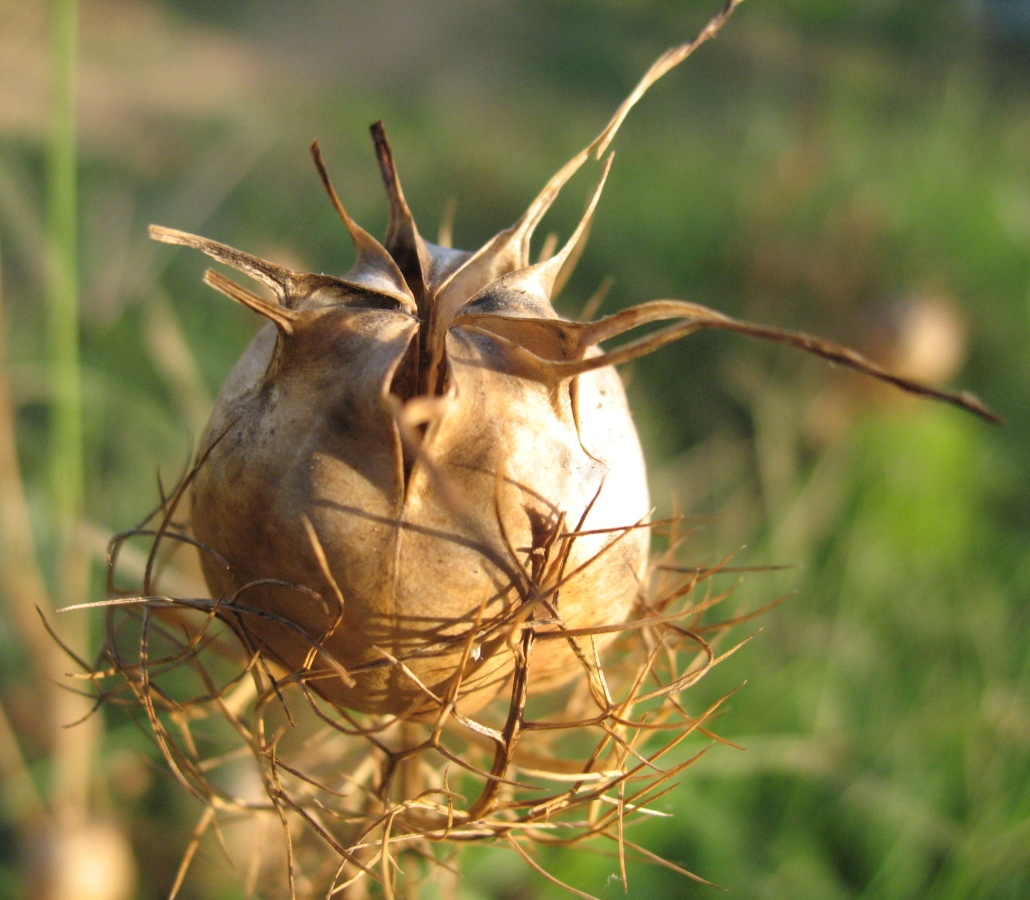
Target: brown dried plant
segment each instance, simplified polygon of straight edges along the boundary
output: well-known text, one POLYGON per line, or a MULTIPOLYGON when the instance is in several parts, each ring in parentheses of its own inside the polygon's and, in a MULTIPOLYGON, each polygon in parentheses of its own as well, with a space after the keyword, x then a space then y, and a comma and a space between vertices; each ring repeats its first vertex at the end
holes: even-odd
MULTIPOLYGON (((530 566, 522 569, 524 597, 514 616, 476 623, 464 640, 459 665, 446 695, 438 695, 420 681, 403 658, 386 661, 421 691, 435 710, 434 715, 371 714, 330 706, 311 687, 330 672, 313 668, 288 673, 237 639, 242 627, 227 628, 221 618, 262 621, 269 613, 246 605, 245 591, 224 599, 168 597, 159 591, 160 570, 180 546, 196 544, 176 514, 195 468, 151 518, 112 543, 110 572, 115 579, 123 544, 142 537, 152 547, 143 592, 104 601, 108 634, 105 667, 93 670, 100 700, 145 710, 148 725, 177 780, 206 805, 171 893, 174 898, 202 837, 245 815, 279 823, 285 839, 285 859, 260 843, 253 845, 251 880, 268 889, 286 872, 291 896, 362 896, 355 889, 365 878, 380 885, 384 896, 406 895, 414 882, 433 875, 445 878, 462 843, 501 840, 539 872, 532 845, 580 845, 591 839, 612 842, 625 880, 627 856, 659 863, 696 880, 702 880, 631 841, 625 827, 635 819, 663 814, 652 806, 717 737, 709 723, 722 701, 694 714, 685 707, 680 695, 741 645, 717 652, 717 638, 752 615, 706 624, 704 615, 729 594, 712 589, 712 575, 741 570, 727 565, 683 568, 673 561, 682 540, 675 522, 665 523, 670 549, 654 560, 647 575, 653 593, 640 596, 628 622, 573 630, 556 622, 552 607, 566 578, 571 547, 584 535, 562 518, 529 554, 530 566), (459 712, 455 702, 476 647, 499 634, 514 671, 509 694, 474 717, 459 712), (551 640, 572 647, 580 674, 564 691, 541 696, 533 690, 536 653, 551 640), (260 777, 264 796, 241 795, 245 774, 260 777), (686 755, 681 745, 694 734, 706 737, 705 748, 686 755), (602 656, 597 638, 616 637, 602 656)), ((128 593, 111 583, 111 595, 128 593)))
POLYGON ((701 329, 713 328, 791 345, 913 392, 992 417, 979 401, 894 375, 847 348, 807 335, 741 322, 693 303, 658 299, 592 322, 562 320, 550 304, 578 257, 611 160, 576 231, 561 250, 531 264, 529 238, 562 187, 591 155, 602 156, 628 112, 649 86, 717 32, 741 0, 730 0, 697 38, 662 55, 598 136, 553 177, 517 224, 471 254, 424 241, 414 226, 381 125, 372 130, 392 212, 383 245, 354 223, 333 191, 316 145, 311 149, 322 180, 357 249, 357 264, 344 278, 298 273, 205 238, 152 226, 154 239, 196 248, 262 282, 277 298, 270 301, 209 270, 206 283, 271 320, 226 381, 194 467, 139 527, 113 540, 107 601, 106 651, 91 671, 99 700, 140 708, 168 766, 204 807, 171 896, 176 895, 202 836, 235 821, 280 823, 285 861, 254 840, 248 883, 270 889, 284 872, 291 896, 361 896, 375 884, 384 897, 410 893, 423 877, 447 878, 465 842, 499 841, 545 875, 532 850, 545 845, 611 844, 625 884, 627 858, 635 856, 697 878, 629 839, 627 824, 658 812, 653 805, 704 750, 686 749, 692 735, 718 741, 709 724, 720 703, 691 712, 681 695, 741 644, 717 652, 716 641, 751 615, 710 623, 705 615, 724 598, 710 578, 728 567, 678 568, 679 522, 651 523, 642 457, 615 367, 701 329), (161 589, 161 573, 175 552, 199 551, 211 597, 172 597, 161 589), (124 585, 119 564, 126 541, 148 542, 142 584, 124 585), (609 351, 598 345, 639 327, 670 320, 674 323, 609 351), (660 528, 668 533, 668 551, 648 562, 649 536, 660 528))

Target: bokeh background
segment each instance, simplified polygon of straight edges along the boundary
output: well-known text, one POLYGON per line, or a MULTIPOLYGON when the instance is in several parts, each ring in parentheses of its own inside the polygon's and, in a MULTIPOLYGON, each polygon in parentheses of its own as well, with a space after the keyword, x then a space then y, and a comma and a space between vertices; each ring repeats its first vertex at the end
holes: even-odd
MULTIPOLYGON (((579 270, 562 297, 562 312, 574 316, 606 276, 614 280, 603 310, 666 296, 844 341, 912 375, 973 389, 1008 420, 995 429, 953 409, 913 401, 799 355, 725 335, 696 335, 625 370, 660 515, 678 507, 696 530, 687 552, 700 565, 741 549, 736 562, 794 568, 746 576, 734 593, 733 610, 791 595, 751 626, 759 635, 686 696, 695 712, 742 683, 717 720, 719 733, 746 749, 715 746, 658 805, 672 815, 637 827, 634 840, 745 898, 1020 898, 1030 895, 1030 22, 1030 4, 1012 0, 747 0, 718 39, 652 89, 615 140, 616 163, 579 270)), ((35 611, 101 597, 106 540, 143 517, 187 463, 218 385, 259 324, 250 314, 200 285, 203 260, 147 241, 148 222, 194 231, 308 271, 344 272, 351 252, 311 166, 306 147, 317 136, 349 212, 378 235, 387 215, 366 126, 384 118, 409 201, 424 232, 432 237, 450 198, 456 199, 455 245, 472 248, 513 221, 550 174, 589 141, 658 53, 696 33, 718 3, 610 0, 335 3, 328 0, 90 0, 80 6, 76 45, 77 229, 84 497, 72 539, 60 521, 61 456, 52 302, 61 201, 54 188, 55 82, 69 54, 54 49, 55 2, 0 0, 0 249, 5 350, 0 394, 0 898, 165 897, 200 808, 171 781, 142 729, 114 709, 67 729, 90 706, 64 689, 74 668, 43 631, 35 611)), ((511 852, 475 849, 462 857, 463 898, 560 896, 511 852)), ((601 897, 624 896, 613 857, 568 849, 541 857, 555 875, 601 897)), ((207 900, 243 897, 242 878, 205 842, 180 896, 207 900)), ((629 897, 718 895, 663 868, 630 865, 629 897)), ((573 182, 541 230, 569 234, 591 185, 592 170, 573 182)), ((100 641, 100 616, 51 616, 68 641, 86 649, 100 641)))

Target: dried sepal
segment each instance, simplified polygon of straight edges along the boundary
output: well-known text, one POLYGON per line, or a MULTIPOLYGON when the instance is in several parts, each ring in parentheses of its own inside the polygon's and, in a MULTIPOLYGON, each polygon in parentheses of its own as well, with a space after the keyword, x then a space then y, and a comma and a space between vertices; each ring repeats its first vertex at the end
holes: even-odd
MULTIPOLYGON (((629 362, 700 330, 711 329, 727 331, 757 339, 791 346, 839 365, 888 383, 906 392, 953 405, 995 424, 1001 419, 971 392, 953 392, 892 372, 846 346, 805 333, 761 325, 732 318, 696 303, 676 300, 657 300, 634 306, 595 322, 579 322, 527 317, 517 326, 538 337, 520 345, 539 357, 538 370, 558 379, 572 379, 588 371, 629 362), (616 349, 601 353, 589 353, 598 345, 640 327, 657 322, 679 319, 680 323, 629 342, 616 349)), ((495 312, 496 304, 480 301, 472 303, 456 317, 455 325, 503 336, 512 332, 511 316, 495 312)))
POLYGON ((298 317, 295 311, 283 305, 269 302, 254 293, 239 285, 212 269, 207 269, 203 278, 204 283, 228 297, 257 312, 274 323, 281 332, 288 335, 293 333, 298 317))
POLYGON ((314 141, 311 146, 310 151, 317 170, 332 204, 346 227, 354 245, 357 255, 355 265, 345 278, 360 284, 367 289, 397 299, 408 312, 417 313, 416 302, 397 264, 387 249, 352 219, 341 202, 332 184, 322 158, 318 142, 314 141))

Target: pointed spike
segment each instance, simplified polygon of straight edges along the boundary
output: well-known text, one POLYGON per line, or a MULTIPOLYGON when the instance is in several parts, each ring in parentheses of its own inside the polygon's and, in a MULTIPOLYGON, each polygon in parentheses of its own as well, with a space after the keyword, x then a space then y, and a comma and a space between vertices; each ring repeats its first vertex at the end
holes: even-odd
POLYGON ((723 330, 762 340, 791 346, 839 365, 893 385, 905 392, 953 405, 992 423, 1004 421, 971 392, 951 392, 892 372, 846 346, 801 332, 759 325, 730 317, 695 303, 673 300, 659 300, 637 305, 593 323, 580 326, 574 333, 579 346, 579 359, 553 363, 553 371, 570 377, 608 365, 618 365, 643 356, 671 342, 703 329, 723 330), (649 323, 679 318, 678 323, 596 356, 585 357, 587 348, 649 323))
POLYGON ((537 226, 558 195, 561 189, 589 157, 588 151, 581 151, 552 177, 515 224, 498 234, 476 252, 441 285, 439 294, 449 296, 445 302, 446 312, 440 321, 449 321, 461 303, 480 289, 498 278, 530 265, 530 242, 537 226))
POLYGON ((614 160, 614 153, 610 153, 605 162, 604 168, 585 211, 575 230, 563 248, 551 259, 545 265, 553 269, 554 275, 550 284, 549 296, 553 298, 560 289, 558 282, 563 286, 574 268, 584 247, 594 215, 614 160))
POLYGON ((519 220, 510 228, 498 234, 478 251, 440 287, 440 294, 449 294, 441 321, 447 321, 457 310, 462 293, 467 297, 493 280, 517 269, 530 265, 529 245, 534 231, 542 217, 550 208, 561 189, 592 153, 601 158, 631 109, 657 80, 686 59, 701 45, 715 36, 742 0, 727 0, 722 10, 711 19, 700 33, 690 42, 671 48, 656 61, 620 106, 599 135, 554 175, 519 220), (447 290, 459 284, 461 290, 447 290))
POLYGON ((278 304, 271 303, 212 269, 207 269, 203 278, 204 283, 234 300, 248 307, 274 322, 281 332, 292 335, 299 316, 296 312, 278 304))
POLYGON ((603 304, 614 284, 614 279, 610 276, 606 276, 593 294, 588 299, 584 305, 578 317, 578 322, 587 322, 593 319, 603 304))
POLYGON ((581 167, 590 155, 585 151, 581 151, 560 169, 549 181, 520 219, 510 231, 513 243, 518 250, 519 267, 529 265, 530 243, 536 228, 540 221, 553 204, 563 187, 581 167))
POLYGON ((553 298, 558 279, 576 250, 579 249, 587 233, 613 162, 614 154, 609 154, 600 177, 585 211, 575 230, 561 250, 544 261, 516 271, 504 277, 505 282, 524 284, 531 281, 549 299, 553 298))
POLYGON ((564 186, 581 167, 588 158, 588 152, 582 151, 565 165, 552 177, 526 210, 522 217, 509 229, 496 236, 489 246, 496 245, 495 255, 507 250, 512 257, 512 269, 523 268, 530 264, 530 243, 536 228, 543 217, 550 208, 564 186))
POLYGON ((457 198, 451 197, 446 200, 442 214, 438 231, 437 245, 445 249, 452 249, 453 245, 453 231, 457 210, 457 198))
POLYGON ((403 232, 414 225, 413 218, 403 193, 391 148, 387 139, 383 123, 381 120, 374 123, 370 128, 374 143, 381 174, 391 207, 390 221, 387 234, 387 244, 398 240, 403 232))
POLYGON ((415 301, 399 268, 384 246, 355 222, 346 211, 329 178, 317 140, 311 144, 310 152, 321 180, 333 205, 348 231, 357 252, 357 260, 354 268, 344 280, 352 281, 399 300, 412 311, 416 311, 415 301))
POLYGON ((547 235, 538 253, 537 262, 541 263, 552 257, 558 248, 559 235, 555 232, 551 231, 547 235))
POLYGON ((722 10, 713 17, 693 40, 671 48, 661 55, 649 69, 635 87, 631 93, 620 105, 607 125, 587 149, 587 152, 593 152, 598 160, 604 154, 631 109, 644 95, 650 87, 662 77, 685 60, 704 43, 716 36, 736 8, 744 0, 727 0, 722 10))
POLYGON ((248 275, 275 292, 282 303, 297 284, 297 275, 288 269, 216 241, 174 229, 156 225, 149 225, 149 234, 152 239, 168 244, 184 246, 199 250, 214 259, 248 275))
POLYGON ((430 261, 428 252, 415 224, 413 216, 406 202, 400 182, 391 148, 386 137, 382 120, 370 126, 382 177, 390 203, 390 220, 384 245, 396 262, 416 297, 424 304, 430 261))

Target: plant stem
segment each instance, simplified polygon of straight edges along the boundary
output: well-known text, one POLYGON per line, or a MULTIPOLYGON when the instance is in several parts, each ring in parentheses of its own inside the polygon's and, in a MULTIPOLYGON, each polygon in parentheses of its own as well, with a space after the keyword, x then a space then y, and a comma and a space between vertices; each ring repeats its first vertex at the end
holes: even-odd
POLYGON ((48 229, 50 234, 48 317, 52 397, 51 486, 56 522, 58 556, 63 563, 73 541, 75 528, 81 517, 83 490, 82 453, 82 412, 78 320, 77 169, 75 106, 75 79, 78 0, 54 0, 53 9, 53 122, 49 150, 47 188, 48 229))
MULTIPOLYGON (((82 539, 83 493, 83 430, 79 340, 77 210, 77 161, 75 99, 78 17, 78 0, 52 0, 53 119, 47 171, 47 209, 50 240, 48 314, 52 397, 51 484, 56 543, 57 576, 53 594, 55 607, 85 600, 89 589, 89 558, 82 539)), ((51 802, 58 829, 74 828, 88 816, 93 756, 99 735, 99 719, 93 718, 72 729, 67 726, 88 716, 90 701, 74 692, 58 690, 52 716, 53 729, 51 802)), ((86 660, 90 657, 88 617, 73 616, 61 622, 62 637, 71 650, 86 660)), ((67 671, 67 662, 55 646, 53 652, 51 678, 61 682, 59 671, 67 671)))

